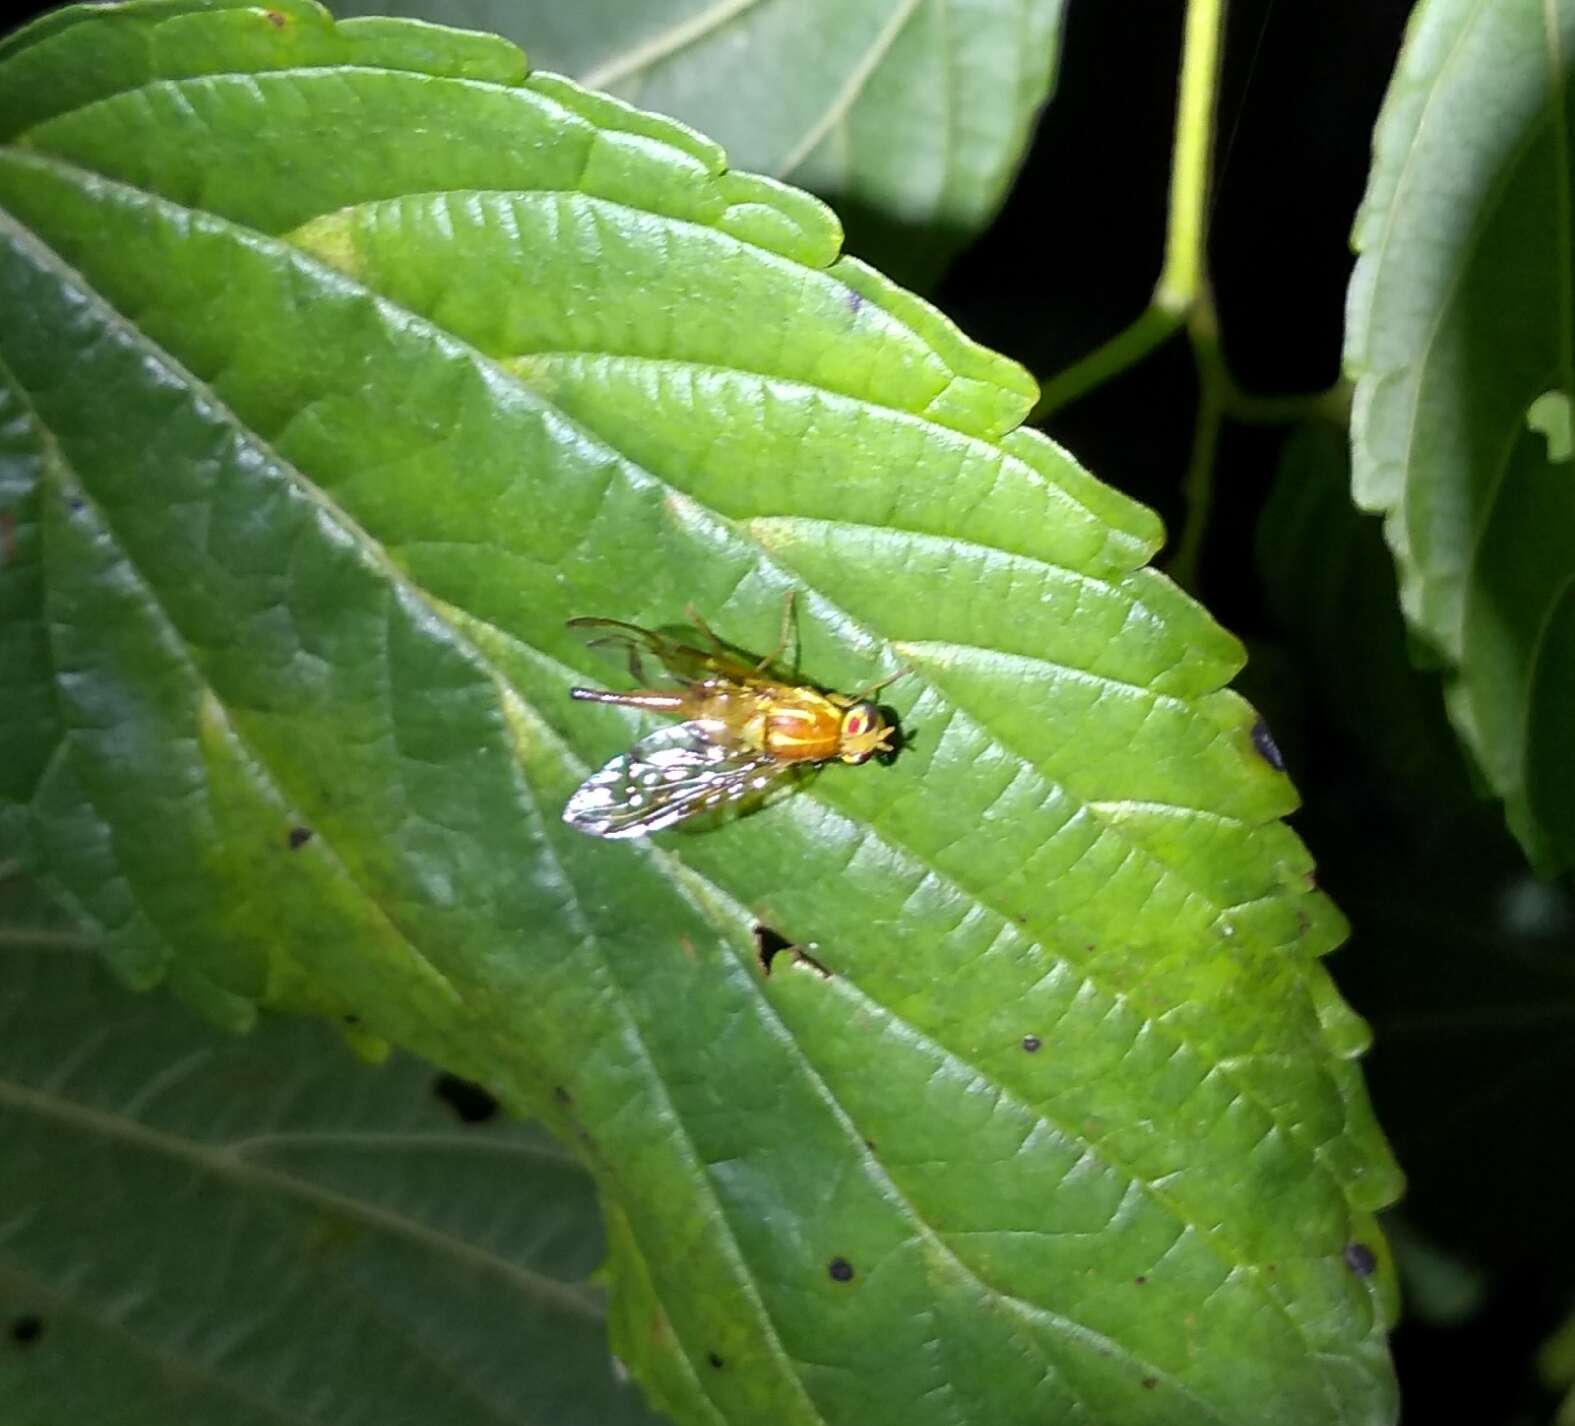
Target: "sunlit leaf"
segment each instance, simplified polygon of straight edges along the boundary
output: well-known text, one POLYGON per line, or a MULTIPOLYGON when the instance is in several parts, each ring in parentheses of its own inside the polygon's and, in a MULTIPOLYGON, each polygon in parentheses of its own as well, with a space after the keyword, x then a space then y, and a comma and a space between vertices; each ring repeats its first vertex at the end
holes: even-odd
POLYGON ((1356 382, 1353 485, 1360 505, 1386 516, 1384 528, 1398 565, 1405 615, 1449 672, 1449 713, 1506 806, 1511 827, 1533 861, 1548 871, 1575 863, 1575 489, 1567 407, 1575 391, 1575 284, 1571 278, 1572 210, 1571 54, 1575 52, 1575 4, 1570 0, 1425 0, 1417 9, 1375 137, 1375 162, 1355 237, 1361 256, 1351 290, 1347 362, 1356 382))
POLYGON ((1034 383, 870 269, 838 256, 836 222, 810 197, 734 171, 693 131, 537 74, 504 42, 390 21, 331 23, 300 1, 229 11, 162 1, 61 15, 9 42, 2 71, 0 354, 6 376, 0 499, 14 524, 0 591, 11 680, 0 836, 96 934, 126 980, 158 980, 238 1026, 262 1003, 342 1015, 541 1114, 590 1167, 607 1216, 614 1344, 657 1402, 685 1422, 1389 1422, 1395 1405, 1384 1342, 1392 1279, 1372 1215, 1399 1187, 1354 1062, 1367 1037, 1319 962, 1344 931, 1283 817, 1296 799, 1251 708, 1226 690, 1241 649, 1147 562, 1161 539, 1157 521, 1020 423, 1034 383), (737 648, 768 651, 792 589, 803 675, 844 691, 905 667, 887 692, 908 744, 893 766, 832 767, 802 792, 710 833, 610 845, 562 826, 569 792, 639 731, 621 712, 570 703, 567 688, 610 672, 563 626, 575 614, 672 624, 692 601, 737 648), (780 955, 768 980, 756 960, 757 927, 811 950, 827 972, 780 955))
POLYGON ((351 0, 333 7, 340 14, 387 12, 499 32, 522 45, 535 64, 690 123, 726 146, 731 164, 807 187, 834 204, 849 233, 849 250, 910 285, 926 286, 999 209, 1050 90, 1060 48, 1061 0, 759 0, 394 0, 351 0))

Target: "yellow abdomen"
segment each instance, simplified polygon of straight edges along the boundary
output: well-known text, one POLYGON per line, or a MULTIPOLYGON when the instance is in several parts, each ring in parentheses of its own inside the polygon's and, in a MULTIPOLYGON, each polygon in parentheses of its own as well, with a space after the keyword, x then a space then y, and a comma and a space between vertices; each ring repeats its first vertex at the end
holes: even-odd
POLYGON ((827 699, 811 690, 793 689, 790 698, 773 697, 765 708, 761 744, 767 753, 782 762, 813 762, 826 761, 838 756, 840 745, 841 711, 827 699))

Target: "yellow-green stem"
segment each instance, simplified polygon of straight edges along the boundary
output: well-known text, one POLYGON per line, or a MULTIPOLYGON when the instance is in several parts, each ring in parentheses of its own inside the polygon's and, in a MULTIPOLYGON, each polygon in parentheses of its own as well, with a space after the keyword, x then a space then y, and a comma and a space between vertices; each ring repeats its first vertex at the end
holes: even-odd
POLYGON ((1115 336, 1046 382, 1029 420, 1036 421, 1071 403, 1108 380, 1135 365, 1174 334, 1182 325, 1183 317, 1150 305, 1130 324, 1115 336))
POLYGON ((1211 173, 1221 47, 1227 0, 1188 0, 1172 162, 1165 260, 1151 305, 1183 317, 1197 300, 1206 281, 1205 228, 1211 173))
POLYGON ((1217 321, 1210 295, 1205 292, 1193 308, 1188 326, 1199 371, 1199 403, 1188 464, 1182 487, 1185 506, 1184 523, 1168 565, 1168 572, 1182 587, 1195 591, 1213 498, 1215 457, 1232 386, 1219 345, 1217 321))

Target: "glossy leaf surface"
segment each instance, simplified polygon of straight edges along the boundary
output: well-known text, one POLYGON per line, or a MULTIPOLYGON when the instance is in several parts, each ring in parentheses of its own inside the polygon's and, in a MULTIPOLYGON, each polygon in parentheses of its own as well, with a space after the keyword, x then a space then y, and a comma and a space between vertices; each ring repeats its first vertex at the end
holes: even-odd
POLYGON ((1427 0, 1418 8, 1376 134, 1373 172, 1355 235, 1361 255, 1350 294, 1347 364, 1356 382, 1353 485, 1358 503, 1382 515, 1399 571, 1403 606, 1417 634, 1449 672, 1449 714, 1505 807, 1512 830, 1535 863, 1547 871, 1575 866, 1575 741, 1569 736, 1575 702, 1575 471, 1569 443, 1569 409, 1575 393, 1575 282, 1572 278, 1572 156, 1570 56, 1575 49, 1575 5, 1568 0, 1513 0, 1484 6, 1468 0, 1427 0))
POLYGON ((725 145, 731 164, 804 186, 833 203, 849 231, 849 250, 910 285, 928 286, 958 249, 993 218, 1018 167, 1051 87, 1060 46, 1063 0, 656 0, 577 0, 572 4, 507 0, 354 0, 333 8, 342 13, 389 12, 501 33, 521 44, 535 64, 687 122, 725 145))
POLYGON ((1248 705, 1226 690, 1240 647, 1147 562, 1159 523, 1020 422, 1034 383, 838 248, 835 221, 806 195, 725 169, 721 152, 691 132, 527 69, 506 43, 385 20, 332 23, 306 5, 198 10, 167 3, 53 16, 3 50, 2 499, 14 533, 0 585, 12 699, 0 834, 96 932, 127 981, 171 985, 220 1020, 248 1024, 258 1003, 344 1015, 542 1115, 585 1159, 607 1210, 615 1344, 657 1402, 685 1422, 1385 1422, 1394 1410, 1384 1335, 1390 1280, 1372 1215, 1399 1187, 1354 1062, 1366 1039, 1318 960, 1343 932, 1284 816, 1295 797, 1248 705), (663 626, 692 601, 740 649, 767 651, 792 588, 804 676, 844 691, 906 666, 888 693, 908 742, 894 766, 834 767, 798 794, 712 833, 610 845, 565 829, 558 814, 575 785, 646 726, 566 697, 608 671, 563 626, 587 613, 663 626), (782 956, 763 978, 754 929, 812 948, 831 978, 782 956))

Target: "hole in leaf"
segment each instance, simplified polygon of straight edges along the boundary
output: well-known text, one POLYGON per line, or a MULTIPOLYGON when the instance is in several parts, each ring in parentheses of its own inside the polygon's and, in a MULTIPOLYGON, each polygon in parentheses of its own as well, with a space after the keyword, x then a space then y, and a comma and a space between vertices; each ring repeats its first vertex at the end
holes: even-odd
POLYGON ((765 976, 770 977, 773 963, 777 955, 784 951, 791 951, 793 967, 812 970, 824 979, 833 979, 833 972, 821 961, 805 949, 791 942, 770 927, 758 923, 753 929, 757 958, 765 976))
POLYGON ((485 1123, 497 1114, 500 1106, 496 1098, 479 1085, 451 1074, 443 1073, 433 1083, 433 1093, 448 1105, 463 1123, 485 1123))
POLYGON ((25 1314, 14 1319, 10 1325, 10 1334, 14 1342, 23 1347, 28 1347, 37 1342, 42 1335, 44 1328, 43 1318, 33 1314, 25 1314))
POLYGON ((775 930, 762 924, 755 924, 752 933, 755 941, 757 959, 765 975, 770 975, 774 958, 782 951, 792 949, 792 943, 775 930))
POLYGON ((1570 397, 1565 393, 1556 389, 1547 391, 1532 401, 1527 410, 1525 419, 1528 428, 1544 437, 1547 443, 1547 460, 1554 464, 1568 462, 1575 453, 1575 434, 1570 397))

